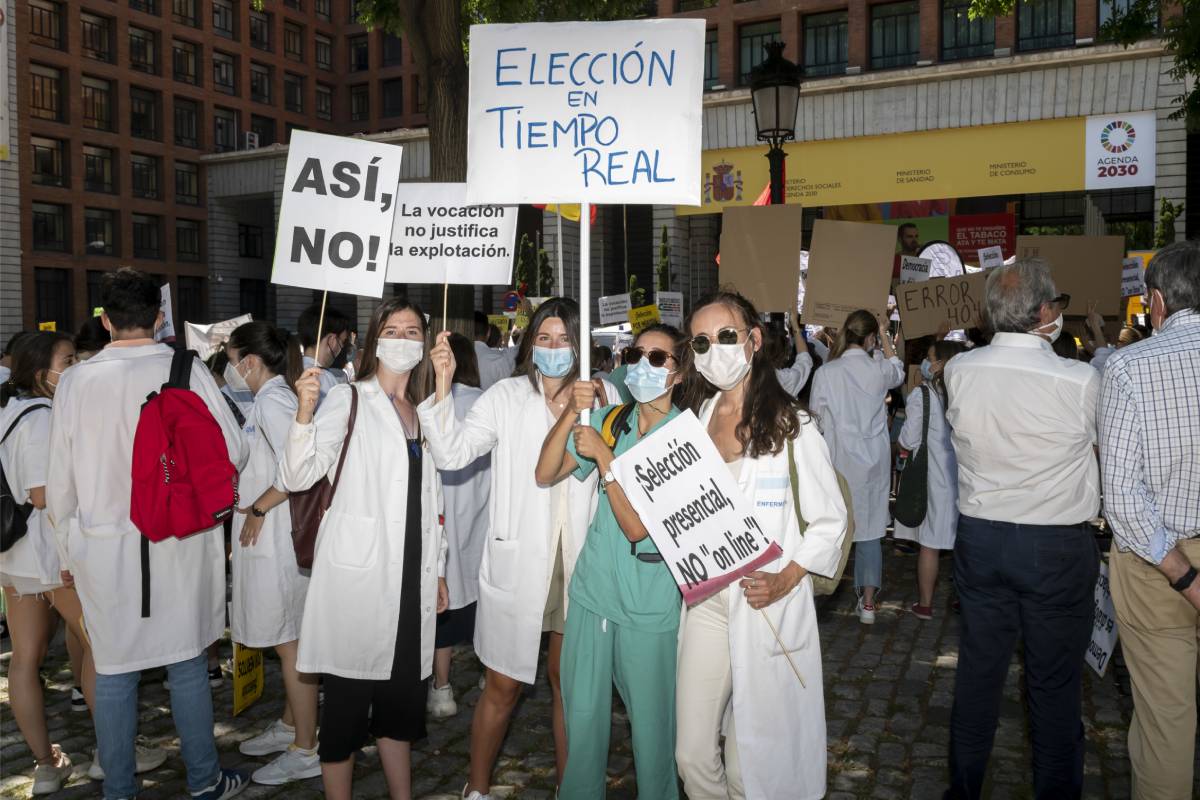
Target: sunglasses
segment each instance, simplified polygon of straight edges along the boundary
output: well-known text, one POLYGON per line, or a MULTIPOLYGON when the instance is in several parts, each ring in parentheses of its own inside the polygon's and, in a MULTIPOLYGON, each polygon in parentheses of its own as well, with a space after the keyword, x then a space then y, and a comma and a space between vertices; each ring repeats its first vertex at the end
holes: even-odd
MULTIPOLYGON (((744 331, 748 332, 749 328, 736 328, 730 327, 721 329, 716 336, 716 343, 722 345, 733 345, 738 343, 740 333, 744 331)), ((697 354, 703 354, 709 351, 712 344, 710 337, 706 334, 701 334, 691 339, 690 344, 693 351, 697 354)))
POLYGON ((645 348, 632 346, 626 348, 623 352, 623 362, 629 365, 633 365, 639 362, 644 356, 652 367, 659 368, 665 366, 668 359, 675 359, 674 355, 665 351, 657 349, 646 350, 645 348))
POLYGON ((1068 307, 1070 302, 1071 296, 1070 294, 1063 293, 1054 298, 1052 302, 1064 309, 1068 307))

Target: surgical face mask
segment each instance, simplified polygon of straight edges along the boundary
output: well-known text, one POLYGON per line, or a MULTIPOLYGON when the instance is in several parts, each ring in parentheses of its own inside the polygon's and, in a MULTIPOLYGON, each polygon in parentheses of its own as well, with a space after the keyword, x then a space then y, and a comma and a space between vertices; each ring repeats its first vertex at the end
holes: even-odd
POLYGON ((640 403, 649 403, 667 393, 668 389, 667 384, 669 372, 666 366, 658 367, 653 367, 647 358, 643 357, 626 371, 625 384, 633 398, 640 403))
POLYGON ((704 353, 696 355, 695 361, 698 371, 711 383, 723 391, 728 391, 738 384, 750 370, 751 365, 745 351, 745 343, 737 344, 714 344, 704 353))
POLYGON ((61 378, 65 371, 61 371, 50 369, 48 369, 45 382, 49 386, 51 390, 56 390, 61 378), (55 375, 60 377, 52 383, 50 382, 49 377, 51 375, 55 375))
POLYGON ((386 339, 382 338, 377 341, 376 356, 388 371, 398 374, 407 373, 420 363, 424 355, 424 342, 410 339, 386 339))
POLYGON ((571 370, 575 360, 573 351, 570 347, 554 348, 543 347, 535 345, 533 349, 533 363, 543 377, 554 378, 562 378, 571 370))
POLYGON ((252 391, 245 379, 238 370, 235 364, 231 362, 227 362, 223 372, 223 376, 227 386, 234 392, 241 393, 248 393, 252 391))
POLYGON ((920 367, 921 375, 927 380, 931 380, 934 376, 931 363, 927 357, 921 362, 920 367))
POLYGON ((1048 324, 1054 326, 1052 330, 1048 331, 1042 329, 1048 326, 1038 326, 1029 332, 1049 337, 1050 343, 1054 343, 1061 335, 1063 328, 1063 315, 1060 313, 1054 321, 1048 324))

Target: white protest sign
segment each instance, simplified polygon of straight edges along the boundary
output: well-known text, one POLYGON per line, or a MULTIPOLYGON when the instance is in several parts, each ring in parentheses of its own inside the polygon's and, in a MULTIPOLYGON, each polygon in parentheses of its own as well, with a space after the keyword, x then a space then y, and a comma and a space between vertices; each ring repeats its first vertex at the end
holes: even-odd
POLYGON ((981 269, 988 269, 1005 265, 1002 249, 1000 246, 990 246, 977 249, 981 269))
POLYGON ((627 318, 632 307, 630 293, 599 297, 598 301, 600 324, 607 325, 624 322, 627 318))
POLYGON ((391 283, 437 283, 510 285, 518 212, 515 206, 473 206, 466 204, 466 183, 400 183, 395 192, 396 210, 391 233, 391 249, 386 280, 391 283))
POLYGON ((1143 263, 1141 258, 1134 257, 1124 259, 1122 263, 1122 297, 1139 296, 1145 293, 1142 269, 1143 263))
POLYGON ((613 474, 648 531, 689 605, 693 605, 779 557, 783 553, 778 543, 765 533, 754 516, 754 505, 743 494, 702 424, 691 411, 685 411, 611 462, 613 474))
POLYGON ((682 329, 683 319, 683 296, 681 292, 665 291, 657 291, 656 300, 659 311, 660 322, 682 329))
POLYGON ((1099 676, 1103 676, 1118 639, 1118 630, 1114 605, 1109 584, 1109 571, 1107 563, 1102 562, 1094 593, 1095 603, 1092 637, 1085 655, 1085 660, 1099 676))
POLYGON ((402 147, 358 139, 295 130, 289 146, 277 232, 272 281, 277 284, 381 298, 388 267, 389 246, 395 209, 394 194, 399 181, 402 147))
POLYGON ((469 203, 648 203, 700 205, 700 166, 705 22, 701 19, 655 19, 622 21, 472 25, 470 32, 467 178, 469 203))
POLYGON ((922 258, 904 255, 901 258, 901 283, 919 282, 929 279, 932 260, 927 258, 922 258))
POLYGON ((232 331, 241 325, 252 321, 252 315, 245 314, 234 318, 211 324, 184 323, 185 342, 187 349, 196 351, 201 360, 206 360, 227 341, 232 331))
POLYGON ((155 334, 155 340, 160 342, 174 339, 176 335, 173 322, 173 315, 171 298, 170 283, 165 283, 160 288, 160 310, 164 315, 164 321, 162 326, 155 334))

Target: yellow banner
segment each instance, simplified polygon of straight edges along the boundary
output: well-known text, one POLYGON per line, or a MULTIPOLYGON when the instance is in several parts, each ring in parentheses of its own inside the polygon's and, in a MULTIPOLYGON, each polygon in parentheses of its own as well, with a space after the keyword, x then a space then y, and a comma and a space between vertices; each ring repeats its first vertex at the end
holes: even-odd
POLYGON ((237 716, 260 698, 262 694, 265 675, 262 651, 254 648, 246 648, 235 642, 234 647, 233 672, 234 670, 233 715, 237 716))
POLYGON ((632 334, 635 336, 639 335, 649 325, 660 322, 659 308, 655 305, 647 305, 636 308, 630 310, 628 316, 631 327, 632 334))
MULTIPOLYGON (((1082 190, 1085 186, 1084 165, 1085 117, 787 144, 785 202, 812 206, 839 206, 933 199, 1082 190)), ((751 205, 770 182, 765 148, 753 147, 703 151, 702 156, 702 206, 676 206, 677 215, 716 213, 731 205, 751 205)))

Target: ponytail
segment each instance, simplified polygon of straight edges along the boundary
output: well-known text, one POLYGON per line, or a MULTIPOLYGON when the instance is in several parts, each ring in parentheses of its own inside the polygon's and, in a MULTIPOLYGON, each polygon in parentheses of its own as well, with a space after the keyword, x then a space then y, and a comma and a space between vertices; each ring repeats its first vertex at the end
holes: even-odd
POLYGON ((966 351, 967 347, 964 343, 952 340, 939 340, 934 343, 935 356, 942 364, 942 370, 935 374, 931 383, 942 399, 944 407, 948 406, 948 394, 944 379, 945 368, 950 360, 955 356, 966 351))
POLYGON ((850 313, 845 322, 839 329, 835 342, 830 351, 829 361, 841 357, 850 346, 862 346, 870 335, 878 335, 880 330, 878 321, 875 316, 866 310, 860 309, 850 313))
POLYGON ((286 349, 286 366, 284 376, 286 383, 295 394, 297 383, 303 372, 303 353, 300 338, 297 333, 287 336, 286 349))
POLYGON ((293 392, 301 371, 301 357, 298 351, 298 338, 294 336, 289 336, 288 332, 266 321, 253 321, 242 325, 233 331, 226 346, 237 351, 241 356, 254 355, 260 358, 268 370, 275 375, 283 377, 293 392))

